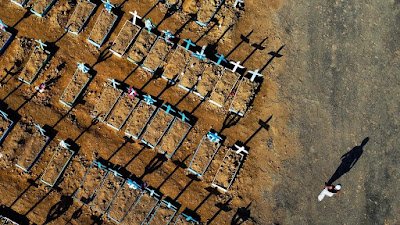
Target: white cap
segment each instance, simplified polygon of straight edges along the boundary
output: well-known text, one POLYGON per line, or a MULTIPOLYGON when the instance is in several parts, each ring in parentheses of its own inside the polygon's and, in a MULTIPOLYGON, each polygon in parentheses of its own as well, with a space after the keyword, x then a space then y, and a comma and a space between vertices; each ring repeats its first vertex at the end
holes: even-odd
POLYGON ((342 186, 343 185, 339 184, 335 186, 335 188, 336 190, 340 190, 342 186))

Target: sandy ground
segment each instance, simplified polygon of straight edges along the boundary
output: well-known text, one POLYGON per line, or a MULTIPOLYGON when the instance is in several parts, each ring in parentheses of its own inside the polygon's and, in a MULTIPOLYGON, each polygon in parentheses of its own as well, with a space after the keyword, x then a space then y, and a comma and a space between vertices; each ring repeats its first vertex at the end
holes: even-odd
MULTIPOLYGON (((99 50, 86 41, 100 12, 98 8, 86 27, 78 36, 64 33, 63 27, 72 13, 72 5, 66 0, 59 0, 44 19, 31 15, 23 19, 25 11, 6 1, 0 1, 0 19, 18 30, 18 35, 55 43, 57 50, 48 67, 31 86, 19 83, 15 69, 3 79, 12 67, 17 46, 15 40, 0 59, 2 85, 0 92, 1 101, 28 121, 51 126, 57 131, 56 139, 72 138, 81 147, 57 188, 51 189, 40 182, 40 176, 53 154, 48 147, 30 173, 23 173, 13 165, 19 154, 7 148, 7 138, 1 149, 0 192, 2 196, 0 203, 35 224, 114 224, 72 198, 92 160, 101 157, 143 179, 169 197, 198 213, 202 222, 212 224, 239 224, 234 220, 239 217, 246 219, 245 224, 393 224, 399 223, 398 213, 399 209, 398 189, 399 169, 396 164, 399 153, 395 149, 398 144, 399 108, 399 51, 398 47, 399 1, 383 1, 360 3, 302 1, 246 1, 245 10, 237 23, 230 27, 232 15, 221 9, 224 19, 217 18, 224 25, 220 28, 212 23, 205 29, 191 21, 180 32, 180 38, 190 38, 200 46, 215 43, 219 54, 224 54, 230 60, 243 62, 250 69, 262 69, 265 79, 250 111, 236 123, 230 124, 226 108, 222 110, 174 86, 164 89, 167 83, 161 79, 151 79, 151 75, 126 60, 110 55, 106 44, 99 50), (103 89, 102 85, 107 78, 118 79, 143 90, 176 106, 181 111, 186 110, 198 118, 198 122, 174 157, 152 173, 146 174, 145 168, 156 156, 156 151, 145 148, 137 142, 125 141, 122 133, 110 129, 105 123, 91 124, 90 114, 103 89), (202 181, 191 180, 184 170, 202 136, 212 128, 227 136, 229 146, 239 140, 247 143, 251 151, 228 194, 219 194, 209 188, 214 175, 223 156, 223 152, 219 153, 202 181), (366 137, 370 138, 359 161, 351 171, 338 180, 344 185, 341 195, 318 202, 317 195, 340 163, 340 157, 362 141, 366 137), (76 69, 76 62, 85 62, 97 72, 80 104, 69 110, 57 101, 76 69), (43 93, 36 93, 33 87, 45 81, 52 81, 50 87, 43 93), (271 117, 269 130, 261 129, 258 121, 271 117), (283 44, 282 57, 271 60, 270 51, 277 51, 283 44), (261 43, 266 49, 253 52, 252 44, 261 43), (249 37, 249 44, 241 40, 240 35, 249 37)), ((127 11, 137 10, 140 15, 150 17, 159 29, 169 29, 173 32, 185 25, 186 13, 176 13, 162 21, 166 8, 159 4, 148 13, 156 1, 127 1, 122 8, 123 13, 107 42, 113 42, 126 19, 132 18, 127 11)), ((185 10, 193 10, 193 5, 187 4, 185 10)), ((58 142, 52 141, 50 146, 56 146, 58 142)))

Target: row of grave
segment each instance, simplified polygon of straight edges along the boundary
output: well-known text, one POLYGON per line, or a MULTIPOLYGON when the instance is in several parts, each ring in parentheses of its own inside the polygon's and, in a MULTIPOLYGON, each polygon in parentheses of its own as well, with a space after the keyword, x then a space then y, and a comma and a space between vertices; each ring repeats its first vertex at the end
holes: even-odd
MULTIPOLYGON (((217 0, 215 1, 202 1, 196 14, 196 20, 195 18, 196 23, 202 26, 207 26, 211 21, 214 17, 217 12, 224 2, 226 0, 217 0)), ((11 0, 11 2, 21 7, 25 7, 29 1, 32 2, 30 10, 31 12, 40 17, 44 17, 50 9, 57 1, 57 0, 11 0)), ((177 0, 179 1, 173 0, 166 0, 165 2, 168 7, 173 7, 174 9, 178 9, 182 7, 183 1, 177 0)), ((88 8, 84 8, 88 11, 86 12, 79 12, 90 15, 94 12, 95 4, 90 2, 90 0, 83 0, 92 5, 88 8)), ((115 6, 110 3, 109 0, 106 1, 102 0, 102 2, 106 5, 106 9, 110 12, 115 6)), ((240 3, 244 3, 244 0, 236 0, 233 6, 236 7, 240 3)), ((83 23, 87 23, 87 20, 84 20, 83 23)))
MULTIPOLYGON (((167 201, 161 201, 157 208, 154 208, 160 200, 160 194, 153 196, 155 192, 148 188, 144 188, 139 196, 132 198, 127 198, 141 186, 127 178, 126 180, 115 171, 107 168, 98 162, 94 162, 90 167, 82 181, 79 191, 75 194, 75 198, 86 204, 93 200, 92 207, 104 214, 109 208, 108 216, 117 222, 121 222, 132 207, 140 206, 140 208, 147 207, 149 213, 139 214, 135 213, 134 215, 146 215, 146 217, 141 219, 152 219, 158 208, 172 212, 171 220, 179 208, 172 205, 167 201), (139 200, 143 193, 151 193, 147 200, 142 200, 139 205, 139 200), (93 179, 98 181, 98 173, 102 173, 100 182, 97 186, 93 186, 93 179), (111 204, 115 198, 113 205, 118 205, 113 212, 111 204), (157 201, 153 204, 148 203, 150 199, 157 201), (123 186, 128 186, 132 189, 123 188, 123 186), (124 190, 130 192, 124 194, 124 190), (117 194, 121 187, 122 191, 117 194)), ((235 145, 231 147, 224 146, 227 150, 220 166, 213 179, 212 186, 224 191, 228 190, 232 184, 248 153, 244 146, 235 145)), ((209 131, 202 139, 196 150, 188 168, 189 172, 201 177, 205 174, 218 150, 222 147, 223 138, 216 133, 209 131)), ((16 166, 26 172, 29 172, 53 137, 46 134, 48 132, 35 123, 36 130, 26 139, 22 147, 23 151, 17 159, 16 166)), ((60 140, 59 144, 40 179, 44 183, 52 187, 59 181, 61 176, 79 147, 70 142, 66 141, 60 140)), ((0 145, 15 124, 4 111, 0 111, 0 145)), ((192 219, 195 221, 192 217, 181 214, 188 221, 192 219)), ((131 219, 137 219, 137 217, 131 219)))
MULTIPOLYGON (((205 174, 216 154, 221 147, 224 138, 215 132, 209 131, 201 140, 195 152, 188 168, 189 172, 201 177, 205 174)), ((52 139, 52 135, 48 135, 46 130, 35 123, 36 130, 31 133, 24 142, 22 147, 23 151, 17 160, 16 166, 26 172, 30 171, 40 156, 52 139)), ((247 153, 246 149, 242 146, 236 144, 232 147, 227 147, 227 152, 219 169, 215 175, 213 185, 223 191, 227 192, 233 182, 235 177, 241 166, 247 153)), ((72 146, 61 139, 59 144, 43 174, 41 180, 49 186, 54 186, 75 153, 77 148, 72 146)), ((16 122, 10 118, 5 112, 0 110, 0 145, 4 140, 13 128, 16 122)), ((163 150, 163 154, 167 157, 171 157, 179 144, 185 137, 190 127, 189 125, 186 130, 174 129, 182 135, 180 137, 177 133, 174 139, 170 138, 175 145, 171 145, 173 150, 171 154, 161 147, 159 151, 163 150)), ((182 121, 179 123, 190 125, 180 118, 175 118, 174 121, 182 121)), ((164 139, 167 139, 172 132, 169 132, 164 139)), ((143 142, 150 146, 149 143, 142 138, 143 142)), ((134 120, 141 120, 139 117, 134 120)), ((165 114, 165 116, 171 114, 165 114)), ((125 133, 129 135, 126 131, 125 133)))

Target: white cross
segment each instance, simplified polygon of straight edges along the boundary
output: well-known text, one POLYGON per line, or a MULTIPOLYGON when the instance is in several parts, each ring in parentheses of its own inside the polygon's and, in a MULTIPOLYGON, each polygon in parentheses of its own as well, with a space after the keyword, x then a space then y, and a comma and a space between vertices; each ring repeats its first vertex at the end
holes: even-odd
POLYGON ((244 0, 235 0, 234 7, 237 7, 237 4, 240 3, 244 3, 244 0))
POLYGON ((85 73, 87 73, 89 70, 89 68, 84 65, 86 64, 82 63, 78 63, 78 69, 85 73))
POLYGON ((39 39, 40 40, 35 40, 35 42, 37 42, 39 44, 41 49, 44 50, 44 47, 48 46, 45 44, 39 39))
POLYGON ((263 75, 257 72, 260 70, 255 70, 253 71, 247 71, 251 74, 252 74, 251 78, 250 79, 251 82, 254 82, 254 79, 258 76, 263 77, 263 75))
MULTIPOLYGON (((64 148, 69 149, 70 145, 65 142, 64 140, 58 139, 60 141, 59 145, 64 148)), ((99 164, 101 165, 100 162, 99 164)))
POLYGON ((150 17, 149 19, 145 20, 145 27, 148 31, 150 34, 151 29, 152 29, 156 26, 152 24, 151 19, 150 17))
POLYGON ((235 71, 239 68, 241 68, 241 69, 245 67, 240 65, 240 61, 234 62, 235 61, 230 61, 231 64, 234 65, 234 69, 233 67, 232 72, 237 72, 235 71))
POLYGON ((136 20, 137 18, 142 19, 142 17, 138 16, 136 9, 134 12, 130 11, 129 13, 133 15, 132 23, 135 24, 136 24, 136 20))
POLYGON ((165 38, 168 42, 170 38, 174 38, 173 34, 169 31, 171 30, 164 31, 166 30, 162 30, 162 34, 163 32, 165 36, 165 38))
POLYGON ((46 136, 45 133, 46 132, 40 125, 36 124, 34 124, 35 128, 36 126, 37 128, 42 135, 42 136, 46 136))
POLYGON ((119 85, 121 84, 119 83, 114 79, 106 79, 111 82, 112 82, 112 85, 114 89, 116 89, 118 84, 119 85))
POLYGON ((233 145, 237 148, 236 153, 238 153, 238 154, 242 152, 246 153, 247 155, 248 153, 248 152, 244 146, 238 146, 237 144, 233 145))

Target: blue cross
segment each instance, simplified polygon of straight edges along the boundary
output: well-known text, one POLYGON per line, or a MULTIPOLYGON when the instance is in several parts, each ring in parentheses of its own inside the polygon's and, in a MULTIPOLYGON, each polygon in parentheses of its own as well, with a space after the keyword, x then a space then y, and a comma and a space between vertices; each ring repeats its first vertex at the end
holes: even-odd
POLYGON ((104 6, 107 12, 111 13, 112 8, 116 7, 110 3, 109 0, 106 1, 102 0, 102 1, 104 4, 104 6))
POLYGON ((0 114, 1 114, 3 118, 8 119, 8 116, 4 111, 0 110, 0 114))
POLYGON ((112 169, 108 169, 116 176, 122 177, 122 175, 115 170, 112 169))
POLYGON ((187 43, 186 46, 186 50, 189 50, 190 46, 197 46, 190 40, 192 39, 186 39, 182 40, 186 43, 187 43))
POLYGON ((193 54, 193 55, 201 60, 206 58, 204 53, 206 48, 206 46, 203 46, 201 51, 193 54))
POLYGON ((156 194, 157 195, 154 190, 150 190, 148 189, 150 197, 151 196, 152 196, 156 194))
POLYGON ((170 38, 174 38, 173 34, 169 31, 171 30, 164 31, 166 30, 161 31, 165 34, 165 39, 169 41, 170 38))
POLYGON ((189 122, 190 121, 188 117, 183 113, 182 112, 178 112, 179 116, 180 114, 182 118, 182 121, 186 122, 184 121, 187 120, 189 122))
POLYGON ((173 110, 171 106, 168 104, 169 105, 165 104, 164 104, 162 105, 166 107, 165 113, 166 112, 168 114, 170 114, 170 110, 171 111, 175 112, 175 110, 173 110))
POLYGON ((39 130, 39 132, 43 135, 41 136, 46 136, 45 133, 46 132, 40 125, 36 124, 33 125, 39 130))
POLYGON ((207 134, 207 138, 212 142, 218 142, 223 139, 216 133, 208 132, 207 134))
POLYGON ((9 26, 5 25, 0 19, 0 29, 4 31, 7 31, 5 29, 9 26))
POLYGON ((219 66, 222 61, 224 62, 228 62, 227 61, 224 57, 224 55, 220 55, 216 54, 215 55, 218 59, 218 61, 216 62, 217 66, 218 64, 219 66))
POLYGON ((41 49, 44 50, 44 47, 48 46, 45 44, 39 39, 40 40, 35 40, 35 42, 37 42, 39 44, 41 49))
POLYGON ((89 70, 89 68, 84 65, 86 64, 82 63, 78 63, 78 69, 85 73, 87 73, 89 70))
POLYGON ((96 164, 97 164, 98 167, 104 169, 108 168, 107 167, 99 162, 97 161, 93 162, 96 164))
POLYGON ((149 95, 145 95, 144 98, 145 102, 149 105, 151 105, 157 101, 155 99, 151 99, 153 98, 149 95))

